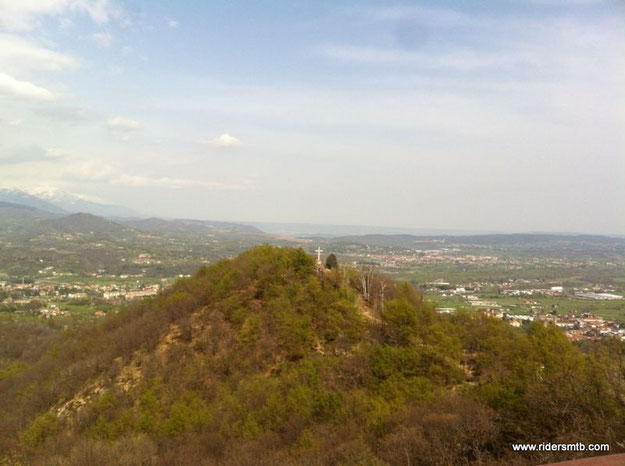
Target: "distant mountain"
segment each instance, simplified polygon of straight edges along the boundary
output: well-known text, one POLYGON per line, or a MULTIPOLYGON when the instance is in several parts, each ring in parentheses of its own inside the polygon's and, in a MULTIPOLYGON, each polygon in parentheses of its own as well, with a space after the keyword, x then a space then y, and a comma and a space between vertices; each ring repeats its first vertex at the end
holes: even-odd
POLYGON ((167 220, 158 218, 141 219, 139 213, 123 206, 101 204, 87 199, 81 196, 55 190, 35 190, 30 193, 16 189, 0 189, 0 203, 5 204, 0 211, 0 231, 7 233, 24 233, 37 235, 51 233, 91 234, 99 237, 124 236, 131 231, 140 231, 169 236, 183 236, 187 237, 209 235, 240 235, 264 237, 265 233, 253 226, 227 222, 180 219, 167 220))
POLYGON ((444 235, 472 235, 484 233, 484 231, 468 230, 435 229, 433 228, 409 228, 355 225, 314 224, 294 223, 252 222, 241 222, 242 224, 254 226, 267 233, 300 237, 333 237, 353 235, 367 235, 371 234, 388 235, 414 235, 421 236, 444 235))
POLYGON ((560 234, 538 233, 516 233, 512 234, 502 234, 476 235, 456 237, 442 237, 448 238, 454 242, 460 244, 509 245, 547 243, 580 243, 603 244, 625 244, 624 239, 603 235, 579 234, 560 234))
POLYGON ((11 212, 19 213, 21 215, 30 215, 35 216, 41 218, 48 218, 57 216, 63 214, 56 214, 46 211, 30 206, 20 204, 5 202, 0 202, 0 210, 3 214, 7 214, 11 212))
POLYGON ((65 211, 77 213, 79 212, 88 213, 103 217, 139 217, 142 215, 129 208, 123 206, 99 203, 88 199, 82 196, 77 195, 56 190, 37 190, 32 193, 38 197, 38 198, 57 206, 65 211))
POLYGON ((337 237, 328 240, 330 244, 345 245, 361 245, 419 250, 424 249, 459 248, 476 252, 492 251, 501 254, 541 256, 585 257, 589 256, 600 257, 611 257, 615 254, 620 255, 625 254, 625 239, 616 237, 593 235, 542 234, 533 234, 503 234, 460 236, 427 236, 405 235, 366 235, 337 237))
POLYGON ((0 188, 0 202, 22 205, 23 206, 33 207, 41 210, 53 213, 64 214, 68 213, 68 211, 58 206, 53 203, 36 196, 30 194, 18 189, 12 189, 0 188))
POLYGON ((263 232, 254 226, 225 222, 182 219, 166 220, 158 218, 150 218, 146 219, 140 219, 120 220, 120 222, 133 228, 145 232, 172 235, 197 235, 217 233, 223 234, 230 233, 238 233, 258 235, 264 235, 263 232))
POLYGON ((34 230, 35 233, 42 234, 52 233, 92 235, 94 237, 122 237, 132 233, 135 231, 128 227, 106 219, 87 213, 79 213, 57 218, 45 220, 38 223, 34 230))
POLYGON ((598 235, 534 234, 500 234, 478 235, 461 235, 457 236, 445 235, 436 235, 420 236, 407 234, 393 235, 376 234, 344 236, 332 238, 333 242, 354 243, 394 247, 412 247, 416 244, 422 244, 430 242, 471 245, 506 246, 538 244, 569 243, 614 244, 625 244, 622 238, 598 235))
POLYGON ((140 217, 141 214, 129 208, 122 206, 99 203, 88 199, 82 196, 64 192, 54 189, 36 189, 30 192, 26 192, 18 189, 0 189, 0 202, 4 202, 34 207, 49 212, 62 214, 73 213, 87 213, 103 217, 140 217))
POLYGON ((61 215, 53 213, 29 206, 4 202, 0 202, 0 232, 5 232, 10 233, 31 227, 40 221, 57 217, 61 215))

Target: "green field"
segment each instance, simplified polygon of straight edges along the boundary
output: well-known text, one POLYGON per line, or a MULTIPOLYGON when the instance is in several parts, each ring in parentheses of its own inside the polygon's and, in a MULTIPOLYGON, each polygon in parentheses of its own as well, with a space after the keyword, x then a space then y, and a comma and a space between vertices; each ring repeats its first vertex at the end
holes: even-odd
POLYGON ((515 266, 499 265, 477 266, 470 266, 448 263, 426 264, 407 270, 393 271, 392 275, 398 279, 423 284, 442 278, 453 284, 462 284, 470 282, 484 282, 501 283, 508 280, 516 280, 523 279, 533 281, 544 286, 552 283, 568 287, 581 287, 598 283, 614 286, 618 290, 625 290, 625 264, 621 263, 612 265, 600 264, 585 267, 571 266, 537 266, 531 265, 515 266))
MULTIPOLYGON (((625 300, 600 301, 581 299, 566 296, 560 297, 514 297, 490 294, 476 294, 480 299, 497 303, 510 310, 511 313, 528 314, 531 310, 531 304, 527 304, 527 301, 536 302, 538 306, 543 306, 539 311, 548 312, 554 310, 559 314, 571 314, 590 313, 612 321, 625 322, 625 300)), ((474 309, 467 300, 457 296, 443 296, 435 294, 427 294, 426 297, 440 307, 448 307, 474 309)))

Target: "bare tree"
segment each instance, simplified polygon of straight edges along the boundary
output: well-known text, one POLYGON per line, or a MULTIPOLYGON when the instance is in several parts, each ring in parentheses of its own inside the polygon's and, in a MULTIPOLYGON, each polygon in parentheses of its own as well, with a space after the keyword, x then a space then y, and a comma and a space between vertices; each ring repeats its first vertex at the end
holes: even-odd
POLYGON ((374 266, 368 265, 370 266, 364 266, 360 268, 360 277, 362 292, 364 298, 369 304, 371 299, 371 292, 372 284, 374 273, 374 266))
POLYGON ((387 284, 383 281, 381 281, 380 284, 380 308, 383 312, 384 309, 385 301, 385 290, 387 286, 387 284))

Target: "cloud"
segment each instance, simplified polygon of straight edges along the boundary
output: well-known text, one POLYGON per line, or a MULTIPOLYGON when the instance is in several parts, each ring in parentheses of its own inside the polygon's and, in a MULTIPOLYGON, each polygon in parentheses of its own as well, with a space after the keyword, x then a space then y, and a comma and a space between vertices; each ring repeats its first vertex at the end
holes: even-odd
POLYGON ((139 130, 142 127, 138 121, 121 117, 113 117, 115 118, 108 119, 106 123, 108 127, 111 131, 122 132, 130 132, 139 130))
POLYGON ((92 21, 98 24, 104 24, 115 21, 125 24, 128 19, 122 8, 108 0, 31 0, 27 1, 19 0, 2 0, 0 4, 0 25, 11 30, 31 30, 39 26, 41 17, 77 14, 85 14, 90 17, 92 21))
POLYGON ((97 182, 106 183, 110 182, 117 174, 115 168, 109 164, 95 160, 87 160, 85 161, 73 161, 71 165, 60 171, 61 178, 77 181, 97 182))
POLYGON ((387 21, 391 22, 398 21, 413 21, 427 24, 431 26, 437 26, 452 27, 465 25, 470 22, 474 22, 475 20, 460 12, 453 10, 423 7, 421 6, 391 6, 389 7, 367 8, 355 10, 357 15, 369 21, 387 21))
POLYGON ((4 73, 0 73, 0 93, 12 97, 36 100, 50 101, 55 99, 55 95, 49 90, 27 81, 20 81, 4 73))
POLYGON ((254 184, 249 180, 230 182, 199 180, 175 177, 149 176, 132 174, 126 169, 122 169, 114 165, 95 160, 85 160, 81 161, 72 161, 71 165, 59 171, 61 179, 72 182, 101 183, 131 187, 160 187, 170 189, 178 189, 194 187, 199 187, 204 189, 225 190, 248 190, 254 188, 254 184))
POLYGON ((426 54, 405 51, 388 48, 350 45, 340 45, 329 45, 318 47, 313 49, 313 53, 328 58, 345 62, 351 62, 369 64, 416 63, 416 62, 427 58, 426 54))
POLYGON ((113 40, 113 36, 109 33, 104 32, 100 33, 95 33, 91 35, 91 37, 100 47, 107 48, 111 46, 113 40))
POLYGON ((253 188, 253 185, 248 181, 236 183, 229 183, 201 180, 193 180, 180 178, 164 177, 151 177, 123 174, 110 180, 112 183, 129 186, 156 186, 174 189, 179 189, 189 187, 199 187, 207 189, 240 190, 247 190, 253 188))
POLYGON ((242 142, 237 138, 227 133, 225 133, 214 139, 206 140, 200 140, 199 143, 203 145, 207 145, 212 146, 218 148, 232 148, 237 147, 242 145, 242 142))
MULTIPOLYGON (((391 66, 414 72, 455 72, 464 73, 484 71, 491 73, 490 77, 508 75, 522 80, 528 77, 544 80, 598 79, 603 80, 622 74, 623 68, 622 54, 623 46, 622 34, 623 24, 621 20, 603 16, 591 22, 570 16, 537 18, 533 17, 489 16, 485 14, 460 15, 442 10, 436 13, 441 23, 462 23, 462 27, 453 27, 453 34, 436 27, 432 28, 427 24, 410 24, 396 34, 394 46, 387 41, 376 43, 332 43, 319 46, 311 49, 312 54, 347 65, 376 66, 383 72, 387 72, 391 66)), ((410 17, 412 10, 394 10, 378 12, 378 21, 384 21, 383 28, 401 26, 400 17, 410 17)))
POLYGON ((0 123, 5 124, 9 126, 20 126, 23 122, 23 120, 19 119, 8 119, 0 118, 0 123))
POLYGON ((25 189, 26 193, 48 200, 53 200, 56 198, 67 198, 71 201, 75 200, 75 198, 82 200, 99 203, 107 203, 101 197, 90 194, 86 194, 74 192, 69 192, 62 190, 57 186, 51 185, 38 185, 25 189))
POLYGON ((123 66, 117 65, 110 65, 107 67, 107 71, 112 75, 119 75, 117 76, 124 74, 125 70, 123 66))
POLYGON ((65 30, 70 28, 74 26, 74 24, 72 20, 68 18, 64 17, 59 20, 59 27, 61 30, 65 30))
POLYGON ((167 27, 171 29, 174 29, 178 27, 179 25, 178 21, 175 20, 170 18, 166 18, 167 27))
POLYGON ((30 145, 32 146, 23 147, 14 151, 10 156, 0 156, 0 165, 18 165, 26 163, 47 162, 56 161, 63 157, 63 153, 57 149, 46 149, 36 145, 30 145))
POLYGON ((52 70, 54 71, 78 68, 79 64, 78 60, 71 56, 57 52, 41 46, 36 43, 11 34, 0 34, 0 66, 4 71, 11 70, 52 70))
POLYGON ((37 110, 39 114, 56 122, 60 121, 67 122, 72 124, 89 122, 98 119, 97 113, 83 107, 54 104, 55 105, 48 105, 37 110))
POLYGON ((544 5, 568 6, 573 5, 590 5, 603 4, 610 3, 610 0, 531 0, 531 4, 532 3, 544 5))
POLYGON ((432 70, 448 70, 466 72, 484 69, 502 70, 515 66, 537 67, 541 56, 533 54, 527 49, 512 53, 508 52, 503 53, 483 51, 478 51, 468 48, 456 48, 448 50, 432 52, 420 51, 410 51, 394 48, 347 45, 330 45, 314 49, 312 53, 341 62, 368 65, 386 65, 409 66, 432 70))

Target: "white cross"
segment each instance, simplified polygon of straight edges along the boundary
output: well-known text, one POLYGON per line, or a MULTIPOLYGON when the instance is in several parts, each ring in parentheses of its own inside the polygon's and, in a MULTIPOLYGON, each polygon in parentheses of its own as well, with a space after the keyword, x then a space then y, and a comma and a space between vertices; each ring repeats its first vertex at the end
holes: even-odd
POLYGON ((319 262, 321 261, 320 256, 322 251, 323 251, 318 245, 318 247, 315 252, 317 252, 317 261, 319 262))

